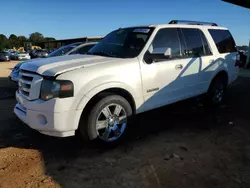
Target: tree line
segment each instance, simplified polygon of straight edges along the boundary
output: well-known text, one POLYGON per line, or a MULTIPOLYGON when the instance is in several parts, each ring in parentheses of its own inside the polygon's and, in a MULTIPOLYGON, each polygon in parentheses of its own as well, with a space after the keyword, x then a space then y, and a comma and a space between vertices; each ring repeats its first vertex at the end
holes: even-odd
POLYGON ((31 42, 33 46, 34 45, 38 45, 42 42, 57 40, 55 38, 51 37, 44 37, 43 34, 42 34, 38 32, 33 32, 35 33, 31 33, 28 38, 24 36, 17 36, 14 34, 12 34, 8 37, 2 34, 0 34, 0 50, 7 49, 11 49, 15 47, 15 48, 24 47, 25 42, 31 42))

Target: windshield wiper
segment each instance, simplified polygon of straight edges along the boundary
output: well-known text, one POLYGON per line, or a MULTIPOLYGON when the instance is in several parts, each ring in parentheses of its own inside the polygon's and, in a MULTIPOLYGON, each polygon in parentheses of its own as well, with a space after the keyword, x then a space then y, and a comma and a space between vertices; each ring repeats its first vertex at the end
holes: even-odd
POLYGON ((87 52, 88 55, 96 55, 110 57, 117 57, 117 56, 107 53, 103 51, 98 51, 100 52, 94 52, 90 53, 92 52, 87 52))

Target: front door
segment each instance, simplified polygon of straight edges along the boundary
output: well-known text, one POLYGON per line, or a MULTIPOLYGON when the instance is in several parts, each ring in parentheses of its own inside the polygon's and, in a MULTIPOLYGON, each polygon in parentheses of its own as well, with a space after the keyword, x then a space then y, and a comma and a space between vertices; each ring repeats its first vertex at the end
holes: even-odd
MULTIPOLYGON (((174 28, 165 28, 159 30, 154 39, 148 50, 151 54, 158 53, 156 54, 163 53, 168 49, 171 49, 171 57, 164 59, 155 60, 152 64, 147 64, 145 61, 141 63, 141 70, 143 86, 143 92, 145 101, 143 105, 141 110, 143 111, 156 108, 162 106, 187 98, 193 96, 198 93, 200 81, 200 72, 202 65, 202 54, 197 53, 200 48, 196 48, 198 44, 189 45, 185 42, 185 38, 180 29, 174 28)), ((200 38, 201 47, 203 45, 200 38)))

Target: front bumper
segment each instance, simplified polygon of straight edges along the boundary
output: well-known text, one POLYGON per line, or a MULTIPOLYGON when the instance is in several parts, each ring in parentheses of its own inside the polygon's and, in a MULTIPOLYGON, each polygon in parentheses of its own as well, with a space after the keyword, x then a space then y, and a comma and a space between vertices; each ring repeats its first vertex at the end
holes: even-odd
POLYGON ((59 108, 55 100, 49 101, 44 101, 40 100, 30 101, 26 100, 24 96, 17 91, 16 94, 16 98, 18 102, 15 107, 14 110, 15 115, 23 122, 33 129, 38 131, 43 134, 51 136, 60 137, 66 137, 75 135, 75 131, 78 127, 79 121, 81 114, 80 110, 65 111, 59 112, 54 112, 55 107, 59 108), (33 106, 33 109, 29 108, 33 106))

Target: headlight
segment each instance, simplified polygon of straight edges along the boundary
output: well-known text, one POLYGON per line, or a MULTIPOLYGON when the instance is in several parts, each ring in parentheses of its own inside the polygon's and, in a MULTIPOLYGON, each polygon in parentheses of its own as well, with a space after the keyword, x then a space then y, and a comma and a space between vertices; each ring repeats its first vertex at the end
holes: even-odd
POLYGON ((48 100, 54 98, 58 98, 56 97, 63 98, 72 97, 74 94, 74 89, 73 84, 71 81, 65 80, 48 80, 44 79, 42 83, 40 95, 40 98, 44 100, 48 100))

